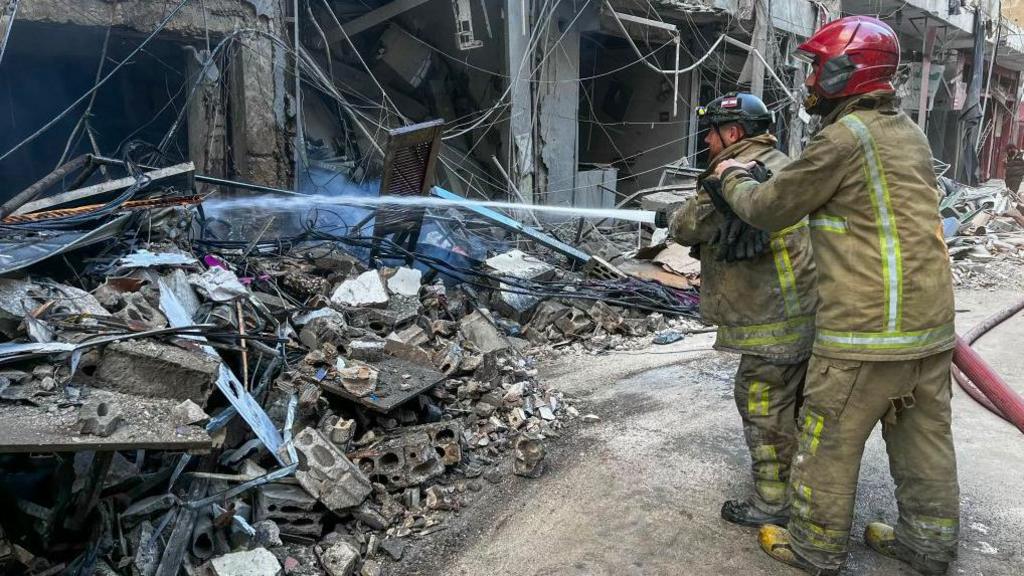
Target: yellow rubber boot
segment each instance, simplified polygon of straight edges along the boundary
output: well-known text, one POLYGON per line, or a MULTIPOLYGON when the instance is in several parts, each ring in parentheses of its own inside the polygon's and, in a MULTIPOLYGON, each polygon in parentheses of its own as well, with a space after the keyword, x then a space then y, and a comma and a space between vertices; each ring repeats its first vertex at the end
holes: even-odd
POLYGON ((761 527, 759 534, 759 542, 762 549, 771 557, 790 566, 800 569, 814 576, 837 576, 841 570, 837 568, 820 568, 801 557, 792 547, 790 543, 790 534, 786 528, 769 524, 761 527))
POLYGON ((894 528, 881 522, 872 522, 865 528, 864 541, 871 549, 883 555, 906 563, 925 576, 941 576, 947 574, 949 563, 932 559, 917 553, 896 539, 894 528))

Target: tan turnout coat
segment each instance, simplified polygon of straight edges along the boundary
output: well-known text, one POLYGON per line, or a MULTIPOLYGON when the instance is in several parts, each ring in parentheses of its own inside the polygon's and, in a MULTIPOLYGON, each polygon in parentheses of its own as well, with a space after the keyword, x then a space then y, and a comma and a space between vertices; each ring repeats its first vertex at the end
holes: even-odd
MULTIPOLYGON (((678 243, 690 246, 699 245, 701 265, 701 313, 704 321, 718 325, 716 349, 765 357, 776 362, 800 362, 809 356, 813 340, 814 316, 816 306, 815 271, 806 219, 797 221, 772 235, 769 251, 755 259, 730 263, 717 260, 719 244, 711 242, 724 217, 715 210, 708 195, 698 185, 699 193, 673 214, 670 221, 669 234, 678 243)), ((791 160, 776 148, 774 136, 766 134, 744 139, 728 147, 715 157, 698 182, 711 175, 716 164, 731 158, 744 162, 757 160, 776 172, 791 160)), ((792 194, 801 194, 802 190, 794 189, 792 194)))
POLYGON ((954 308, 950 266, 938 210, 938 191, 928 141, 917 125, 898 109, 891 94, 879 92, 851 98, 824 119, 824 127, 812 140, 800 158, 774 173, 772 180, 759 184, 743 169, 731 168, 723 173, 723 195, 741 218, 765 230, 782 230, 808 218, 817 269, 820 304, 817 313, 814 353, 824 356, 852 360, 908 360, 922 358, 954 347, 954 308))

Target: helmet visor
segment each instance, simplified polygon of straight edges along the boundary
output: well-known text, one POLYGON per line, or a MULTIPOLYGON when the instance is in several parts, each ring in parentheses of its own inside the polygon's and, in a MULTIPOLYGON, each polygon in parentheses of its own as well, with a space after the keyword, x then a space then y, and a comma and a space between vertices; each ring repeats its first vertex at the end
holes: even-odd
POLYGON ((804 50, 796 49, 792 54, 794 58, 798 60, 809 64, 813 64, 816 58, 814 54, 810 52, 804 50))

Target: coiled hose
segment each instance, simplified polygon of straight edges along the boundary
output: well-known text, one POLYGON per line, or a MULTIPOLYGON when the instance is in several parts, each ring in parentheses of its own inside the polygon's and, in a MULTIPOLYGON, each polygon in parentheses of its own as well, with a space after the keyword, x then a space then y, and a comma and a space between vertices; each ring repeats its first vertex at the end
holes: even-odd
POLYGON ((996 326, 1024 308, 1024 297, 1012 305, 988 318, 961 337, 957 335, 956 346, 954 352, 952 372, 954 377, 963 390, 988 410, 1012 424, 1024 433, 1024 400, 969 346, 980 337, 996 326))

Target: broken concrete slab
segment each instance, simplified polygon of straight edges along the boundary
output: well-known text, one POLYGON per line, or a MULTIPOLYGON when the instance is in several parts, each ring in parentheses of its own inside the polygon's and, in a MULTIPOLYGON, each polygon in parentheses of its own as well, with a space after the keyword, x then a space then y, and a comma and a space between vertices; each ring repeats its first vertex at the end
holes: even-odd
POLYGON ((530 322, 529 326, 538 332, 543 333, 550 326, 554 324, 562 317, 570 313, 570 307, 555 301, 547 300, 539 304, 530 322))
POLYGON ((485 261, 488 268, 501 275, 509 276, 517 278, 539 280, 549 280, 554 276, 555 267, 517 249, 489 258, 485 261))
POLYGON ((434 364, 445 376, 449 376, 455 372, 459 368, 464 356, 462 347, 456 342, 449 342, 445 348, 435 353, 432 359, 434 364))
POLYGON ((420 314, 422 307, 421 303, 418 297, 413 297, 397 295, 393 295, 390 299, 387 306, 387 311, 394 320, 392 326, 397 328, 404 326, 416 320, 420 314))
POLYGON ((380 549, 383 551, 395 561, 399 560, 402 558, 406 545, 404 540, 397 538, 386 538, 380 545, 380 549))
POLYGON ((353 360, 367 362, 378 362, 384 357, 385 340, 375 336, 371 336, 349 341, 347 347, 348 353, 348 357, 353 360))
POLYGON ((276 557, 265 548, 257 548, 253 550, 231 553, 211 560, 201 568, 207 576, 278 576, 282 568, 276 557))
POLYGON ((584 311, 572 307, 569 313, 561 317, 555 322, 555 326, 567 337, 573 337, 589 333, 594 328, 594 323, 584 311))
POLYGON ((453 465, 461 461, 462 455, 460 440, 462 435, 462 425, 456 420, 401 429, 401 433, 365 449, 349 454, 368 477, 382 484, 391 492, 420 484, 443 473, 446 465, 453 465))
MULTIPOLYGON (((548 264, 519 250, 514 250, 492 257, 486 261, 487 267, 502 276, 534 281, 541 281, 550 279, 554 276, 555 268, 548 264)), ((496 310, 505 316, 517 322, 523 323, 527 320, 534 309, 541 301, 541 297, 525 294, 512 283, 500 282, 498 290, 492 294, 492 303, 496 310)))
POLYGON ((346 449, 350 442, 353 440, 356 426, 355 420, 348 420, 340 417, 329 430, 329 438, 331 442, 338 446, 342 450, 346 449))
POLYGON ((83 405, 79 414, 79 433, 105 437, 109 436, 115 432, 121 423, 121 413, 117 406, 101 401, 90 401, 83 405))
POLYGON ((460 320, 460 329, 466 340, 473 343, 480 352, 484 354, 506 349, 512 346, 490 320, 478 310, 460 320))
POLYGON ((273 483, 258 487, 256 495, 256 520, 273 520, 283 534, 320 538, 323 530, 323 512, 317 511, 317 500, 300 487, 292 485, 273 483))
POLYGON ((692 188, 686 189, 657 191, 644 195, 641 199, 641 209, 645 210, 654 211, 664 209, 671 210, 682 206, 687 200, 695 195, 696 190, 692 188))
POLYGON ((352 517, 375 530, 384 530, 391 524, 377 508, 368 502, 365 502, 351 511, 352 517))
POLYGON ((340 450, 318 431, 312 428, 306 428, 294 437, 294 444, 300 455, 300 463, 295 475, 300 484, 307 492, 333 511, 338 512, 357 506, 373 491, 369 481, 363 474, 340 450))
POLYGON ((601 328, 610 334, 621 332, 624 322, 622 314, 613 309, 602 301, 596 301, 591 307, 587 313, 601 328))
POLYGON ((299 327, 303 326, 313 320, 320 317, 337 317, 341 322, 345 321, 342 313, 332 308, 326 307, 318 309, 292 316, 291 321, 294 326, 299 327))
POLYGON ((220 364, 218 359, 199 350, 189 350, 152 340, 125 340, 106 345, 95 374, 99 387, 146 397, 166 398, 182 400, 188 399, 198 404, 204 404, 218 379, 220 364), (153 378, 158 373, 161 378, 153 378))
POLYGON ((383 568, 380 562, 372 559, 367 559, 364 563, 360 571, 360 576, 381 576, 383 568))
POLYGON ((307 321, 301 329, 299 335, 299 340, 310 349, 318 349, 325 343, 330 343, 337 346, 347 340, 346 331, 347 327, 344 317, 335 310, 334 314, 324 315, 319 315, 307 321))
POLYGON ((130 292, 122 295, 123 307, 112 315, 123 320, 131 326, 149 330, 159 329, 167 327, 167 319, 146 297, 142 292, 130 292))
POLYGON ((359 551, 346 541, 342 540, 338 541, 324 548, 319 554, 320 561, 327 576, 350 576, 354 573, 355 567, 360 557, 359 551))
POLYGON ((387 280, 387 288, 392 294, 409 297, 417 297, 421 286, 422 274, 420 270, 412 268, 402 267, 396 270, 387 280))
POLYGON ((209 416, 205 412, 200 406, 191 400, 187 399, 173 408, 171 414, 178 424, 187 426, 204 424, 209 420, 209 416))
POLYGON ((433 510, 452 510, 458 508, 457 504, 450 489, 446 489, 436 484, 429 487, 425 490, 425 504, 428 509, 433 510))
POLYGON ((415 324, 404 329, 392 333, 388 335, 387 339, 397 341, 415 346, 420 346, 427 343, 430 338, 426 331, 418 325, 415 324))
POLYGON ((384 347, 385 353, 396 358, 402 359, 420 365, 432 365, 432 357, 429 352, 418 346, 391 339, 386 339, 384 347))
POLYGON ((330 298, 331 303, 337 306, 348 307, 383 306, 388 303, 389 297, 377 270, 369 270, 352 279, 345 280, 336 287, 330 298))
MULTIPOLYGON (((363 307, 361 308, 349 309, 347 312, 351 326, 368 330, 377 335, 382 337, 392 332, 396 326, 400 324, 400 313, 387 309, 380 309, 363 307)), ((393 301, 400 297, 393 297, 393 301)))

